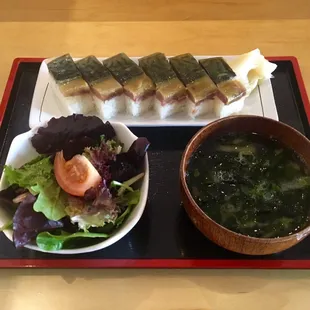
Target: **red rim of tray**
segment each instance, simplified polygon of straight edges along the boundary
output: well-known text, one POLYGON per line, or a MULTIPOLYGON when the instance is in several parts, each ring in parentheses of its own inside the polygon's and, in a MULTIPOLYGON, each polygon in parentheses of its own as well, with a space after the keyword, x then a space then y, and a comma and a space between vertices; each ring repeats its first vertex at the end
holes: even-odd
MULTIPOLYGON (((310 269, 310 260, 281 260, 259 259, 218 260, 210 259, 59 259, 50 259, 0 259, 0 268, 25 268, 29 267, 36 268, 190 268, 231 269, 310 269)), ((270 61, 290 61, 293 65, 294 71, 302 99, 303 104, 309 124, 310 122, 310 104, 297 58, 293 56, 282 56, 280 57, 265 57, 270 61)), ((0 126, 2 123, 15 78, 20 62, 42 62, 45 58, 16 58, 13 62, 12 66, 2 99, 0 107, 0 126)))

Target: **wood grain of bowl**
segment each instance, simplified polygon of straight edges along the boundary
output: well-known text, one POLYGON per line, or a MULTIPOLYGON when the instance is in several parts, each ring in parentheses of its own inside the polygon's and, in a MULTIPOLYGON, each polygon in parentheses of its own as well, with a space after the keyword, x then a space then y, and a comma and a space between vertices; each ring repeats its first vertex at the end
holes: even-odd
POLYGON ((220 246, 227 249, 238 253, 252 255, 263 255, 276 253, 287 249, 295 245, 305 238, 310 234, 310 225, 301 231, 288 236, 276 238, 259 238, 251 237, 234 232, 222 226, 213 220, 203 212, 193 198, 187 185, 186 178, 187 165, 192 155, 202 142, 215 135, 219 135, 231 132, 237 132, 248 133, 255 132, 264 135, 268 137, 272 136, 281 142, 286 146, 295 150, 304 160, 307 166, 310 167, 310 141, 298 131, 283 123, 267 118, 256 116, 233 116, 221 119, 208 125, 195 134, 189 142, 183 154, 180 167, 180 172, 181 194, 185 210, 196 227, 208 238, 220 246))

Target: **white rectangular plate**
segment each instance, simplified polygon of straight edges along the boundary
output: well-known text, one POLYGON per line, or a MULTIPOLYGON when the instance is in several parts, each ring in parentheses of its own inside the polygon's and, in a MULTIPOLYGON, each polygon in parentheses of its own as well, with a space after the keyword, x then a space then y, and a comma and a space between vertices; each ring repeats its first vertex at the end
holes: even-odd
MULTIPOLYGON (((41 64, 33 96, 29 119, 29 124, 30 128, 37 126, 53 117, 68 116, 62 114, 58 108, 57 99, 52 90, 49 84, 49 76, 46 59, 41 64)), ((175 114, 161 121, 154 111, 150 111, 139 117, 135 117, 125 114, 119 114, 114 118, 109 120, 121 122, 129 126, 204 126, 218 118, 214 115, 208 115, 192 119, 184 113, 175 114)), ((271 82, 270 80, 266 80, 255 89, 245 101, 244 109, 238 114, 245 114, 262 116, 278 120, 278 116, 273 93, 271 82)), ((194 56, 197 60, 212 56, 194 56)), ((139 57, 131 57, 132 60, 138 63, 139 57)), ((235 56, 227 56, 223 58, 229 58, 235 56)), ((97 58, 103 60, 107 58, 97 58)), ((73 59, 78 61, 78 58, 73 59)))

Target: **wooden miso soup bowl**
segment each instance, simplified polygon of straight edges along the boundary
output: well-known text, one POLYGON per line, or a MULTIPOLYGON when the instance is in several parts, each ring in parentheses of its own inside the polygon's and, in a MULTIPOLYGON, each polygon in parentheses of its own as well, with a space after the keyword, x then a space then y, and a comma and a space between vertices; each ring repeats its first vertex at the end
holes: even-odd
POLYGON ((209 239, 220 246, 227 249, 238 253, 252 255, 263 255, 276 253, 287 249, 297 244, 310 234, 310 225, 297 233, 283 237, 275 238, 259 238, 251 237, 234 232, 222 226, 213 220, 202 211, 191 195, 186 180, 186 174, 188 162, 192 155, 203 141, 208 140, 211 136, 234 132, 249 133, 254 132, 264 135, 268 137, 272 136, 282 143, 286 146, 295 150, 304 160, 306 165, 310 167, 310 141, 298 131, 287 125, 271 119, 257 116, 233 116, 221 119, 209 124, 194 135, 187 145, 182 157, 180 168, 181 193, 184 207, 188 215, 196 227, 209 239))

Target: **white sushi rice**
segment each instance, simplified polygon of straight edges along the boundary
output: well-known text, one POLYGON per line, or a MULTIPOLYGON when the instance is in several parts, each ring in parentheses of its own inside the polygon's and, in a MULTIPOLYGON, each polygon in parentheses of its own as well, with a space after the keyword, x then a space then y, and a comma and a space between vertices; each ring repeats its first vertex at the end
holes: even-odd
POLYGON ((154 96, 150 96, 145 99, 141 101, 135 101, 131 99, 131 98, 125 95, 126 110, 128 114, 129 114, 135 117, 143 114, 148 111, 153 109, 154 101, 154 96))
POLYGON ((185 99, 179 102, 175 102, 163 105, 161 103, 157 98, 155 98, 154 103, 154 109, 157 113, 159 115, 160 119, 164 119, 174 114, 178 113, 183 112, 185 108, 185 104, 187 100, 188 99, 185 99))
POLYGON ((50 79, 49 83, 52 89, 58 100, 57 99, 58 106, 61 112, 65 115, 70 115, 74 113, 77 114, 86 114, 84 115, 90 114, 95 112, 95 107, 92 94, 90 93, 75 96, 71 96, 65 97, 61 92, 57 84, 51 76, 50 79))
POLYGON ((246 97, 244 97, 237 101, 227 105, 224 104, 220 99, 216 98, 212 100, 208 99, 203 101, 198 105, 196 106, 192 101, 188 100, 188 115, 192 117, 192 118, 196 118, 200 116, 216 116, 217 118, 221 118, 229 116, 241 112, 244 106, 244 102, 246 97))
POLYGON ((215 99, 209 100, 211 99, 206 99, 202 101, 197 105, 190 100, 188 99, 186 104, 188 109, 188 114, 191 118, 195 118, 201 116, 203 116, 207 114, 213 114, 214 112, 215 101, 220 101, 219 99, 215 99))
POLYGON ((122 94, 118 96, 116 96, 108 100, 103 101, 98 98, 98 97, 94 95, 94 100, 97 111, 98 114, 100 118, 105 119, 110 119, 116 116, 116 115, 125 111, 125 96, 126 95, 122 94))
POLYGON ((240 113, 242 110, 244 106, 245 97, 239 100, 226 105, 222 102, 219 100, 216 101, 214 105, 214 110, 216 117, 222 118, 225 117, 229 116, 236 113, 240 113))

